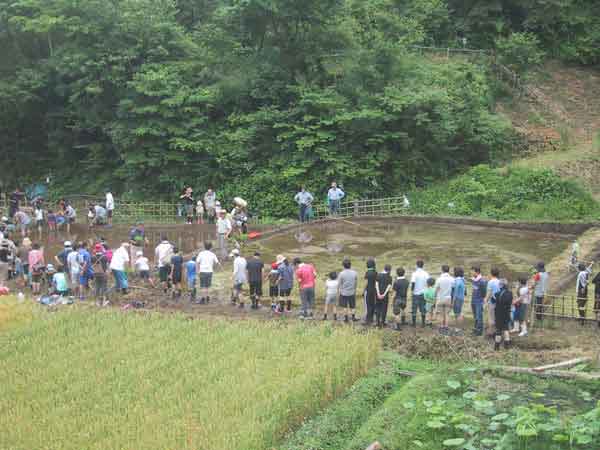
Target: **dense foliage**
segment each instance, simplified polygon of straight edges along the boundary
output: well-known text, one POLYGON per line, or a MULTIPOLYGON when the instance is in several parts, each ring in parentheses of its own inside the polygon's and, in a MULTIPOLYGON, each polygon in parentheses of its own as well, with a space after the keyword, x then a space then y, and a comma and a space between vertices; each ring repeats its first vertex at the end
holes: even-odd
POLYGON ((118 195, 131 198, 169 198, 187 183, 202 190, 212 184, 226 197, 241 193, 257 208, 279 216, 290 212, 289 195, 303 182, 315 190, 323 190, 328 180, 339 179, 351 195, 380 195, 447 176, 464 167, 490 161, 509 148, 514 135, 508 122, 493 114, 493 94, 485 67, 461 61, 440 65, 410 54, 412 44, 462 45, 463 36, 471 47, 491 47, 498 41, 504 56, 535 64, 539 49, 527 45, 558 46, 560 55, 592 64, 599 56, 600 25, 591 0, 529 1, 359 0, 127 0, 74 2, 69 0, 0 0, 0 155, 4 165, 0 181, 5 187, 50 176, 56 191, 95 193, 109 185, 118 195))
POLYGON ((437 184, 426 189, 416 191, 411 194, 411 208, 413 212, 428 214, 472 215, 503 220, 511 220, 516 219, 533 221, 552 220, 576 221, 596 218, 599 212, 598 205, 586 191, 573 181, 562 179, 552 170, 536 170, 520 168, 500 169, 493 169, 484 164, 471 169, 466 173, 447 182, 437 184))

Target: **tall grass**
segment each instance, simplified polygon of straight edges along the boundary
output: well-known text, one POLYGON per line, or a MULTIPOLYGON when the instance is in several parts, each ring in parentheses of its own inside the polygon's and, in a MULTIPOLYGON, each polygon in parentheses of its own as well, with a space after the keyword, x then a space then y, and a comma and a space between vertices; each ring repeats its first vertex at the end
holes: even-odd
POLYGON ((0 348, 0 425, 0 449, 103 449, 267 449, 277 445, 283 436, 363 375, 376 359, 378 340, 370 335, 359 335, 348 329, 303 325, 286 325, 249 321, 241 322, 190 320, 178 315, 167 317, 156 314, 89 313, 71 310, 0 334, 3 344, 0 348))

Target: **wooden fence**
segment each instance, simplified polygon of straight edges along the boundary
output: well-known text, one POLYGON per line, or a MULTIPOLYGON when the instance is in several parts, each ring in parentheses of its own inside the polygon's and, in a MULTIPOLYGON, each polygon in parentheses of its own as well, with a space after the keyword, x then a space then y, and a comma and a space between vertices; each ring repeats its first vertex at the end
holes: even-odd
POLYGON ((557 320, 564 320, 564 319, 581 321, 584 323, 597 322, 600 317, 600 310, 594 310, 595 304, 593 297, 588 299, 581 315, 578 305, 576 297, 571 295, 546 295, 544 299, 544 305, 534 305, 535 299, 532 299, 529 312, 532 321, 536 326, 541 327, 548 325, 553 326, 557 320))

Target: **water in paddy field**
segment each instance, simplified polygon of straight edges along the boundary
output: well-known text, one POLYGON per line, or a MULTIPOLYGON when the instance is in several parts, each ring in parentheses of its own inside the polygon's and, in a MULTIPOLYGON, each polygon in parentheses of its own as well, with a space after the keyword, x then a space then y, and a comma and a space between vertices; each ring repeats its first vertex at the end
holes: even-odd
POLYGON ((529 275, 537 261, 547 262, 566 249, 570 241, 569 237, 543 233, 465 225, 394 222, 385 222, 379 224, 372 222, 358 222, 354 225, 347 222, 335 222, 322 225, 299 227, 293 231, 250 244, 248 250, 260 250, 266 262, 273 261, 276 255, 281 253, 290 258, 298 256, 307 262, 314 263, 321 277, 333 270, 339 271, 344 258, 349 256, 355 268, 362 272, 368 257, 375 257, 378 270, 382 270, 385 264, 391 264, 394 270, 401 265, 410 272, 414 269, 416 260, 423 259, 427 270, 432 274, 438 274, 443 263, 451 267, 462 266, 467 274, 473 265, 480 265, 484 273, 488 273, 492 266, 499 267, 502 276, 515 281, 521 275, 529 275))
MULTIPOLYGON (((368 257, 375 257, 380 270, 384 264, 391 264, 394 270, 401 265, 411 272, 417 259, 423 259, 427 270, 433 274, 440 273, 440 265, 461 266, 467 270, 474 265, 481 265, 484 273, 488 273, 491 266, 498 266, 504 276, 514 281, 520 275, 529 274, 534 264, 540 261, 548 262, 568 247, 570 240, 569 236, 467 225, 406 222, 361 222, 351 223, 342 221, 301 227, 255 242, 247 242, 242 251, 249 257, 254 250, 259 250, 265 262, 272 262, 279 253, 291 259, 296 256, 314 264, 321 276, 332 270, 340 270, 342 259, 350 257, 355 268, 362 272, 368 257)), ((176 225, 156 226, 146 226, 146 235, 149 241, 145 253, 151 259, 163 233, 186 254, 196 252, 206 240, 215 241, 215 225, 176 225)), ((119 226, 89 230, 85 226, 77 225, 71 234, 61 233, 36 239, 36 235, 32 234, 32 240, 43 244, 47 257, 52 257, 60 251, 64 240, 77 241, 92 238, 104 237, 113 248, 119 247, 120 242, 127 241, 130 227, 119 226)))

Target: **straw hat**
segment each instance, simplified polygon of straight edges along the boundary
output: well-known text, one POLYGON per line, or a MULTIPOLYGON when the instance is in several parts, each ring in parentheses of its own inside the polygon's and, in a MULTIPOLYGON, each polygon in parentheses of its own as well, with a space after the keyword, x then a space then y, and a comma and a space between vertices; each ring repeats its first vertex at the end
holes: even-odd
POLYGON ((283 263, 286 258, 284 257, 286 256, 279 254, 281 255, 277 255, 276 259, 276 263, 279 264, 283 263))

